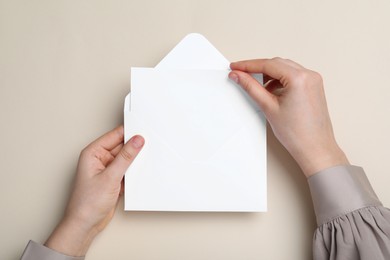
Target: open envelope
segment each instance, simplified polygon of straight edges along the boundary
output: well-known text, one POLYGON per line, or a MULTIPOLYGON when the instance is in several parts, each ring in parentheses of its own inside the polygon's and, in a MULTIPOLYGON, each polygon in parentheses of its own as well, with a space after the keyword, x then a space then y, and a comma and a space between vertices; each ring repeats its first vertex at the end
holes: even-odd
POLYGON ((154 68, 131 68, 131 93, 126 97, 124 109, 125 141, 139 133, 147 139, 144 147, 125 175, 125 210, 150 211, 225 211, 252 212, 267 211, 266 186, 266 122, 263 115, 241 89, 228 79, 229 61, 200 34, 189 34, 154 68))

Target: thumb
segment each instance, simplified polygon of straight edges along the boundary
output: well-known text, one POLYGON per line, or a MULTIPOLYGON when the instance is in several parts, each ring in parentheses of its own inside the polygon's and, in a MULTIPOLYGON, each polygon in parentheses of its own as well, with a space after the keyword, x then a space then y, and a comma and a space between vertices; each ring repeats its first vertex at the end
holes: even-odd
POLYGON ((135 135, 125 144, 115 158, 106 169, 107 174, 108 174, 119 181, 122 179, 126 171, 141 150, 145 142, 144 138, 139 135, 135 135))
POLYGON ((269 92, 254 78, 249 74, 245 72, 239 71, 233 71, 229 73, 229 78, 234 81, 242 87, 248 94, 259 106, 262 111, 267 114, 270 109, 275 106, 276 102, 275 97, 269 92))

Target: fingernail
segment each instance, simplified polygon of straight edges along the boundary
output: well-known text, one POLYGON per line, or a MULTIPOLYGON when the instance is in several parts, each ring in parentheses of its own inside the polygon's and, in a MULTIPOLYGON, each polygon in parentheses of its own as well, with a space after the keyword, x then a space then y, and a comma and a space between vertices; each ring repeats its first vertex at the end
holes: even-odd
POLYGON ((131 141, 133 147, 137 149, 141 148, 144 144, 145 140, 144 142, 144 138, 138 135, 134 136, 133 136, 130 141, 131 141))
POLYGON ((230 73, 229 76, 230 79, 237 83, 238 83, 239 79, 237 74, 233 73, 230 73))

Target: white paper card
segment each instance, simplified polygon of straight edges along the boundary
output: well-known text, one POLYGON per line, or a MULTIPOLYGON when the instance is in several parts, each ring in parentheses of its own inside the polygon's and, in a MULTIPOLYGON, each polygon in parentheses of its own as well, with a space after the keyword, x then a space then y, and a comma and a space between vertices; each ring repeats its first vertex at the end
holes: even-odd
POLYGON ((131 95, 126 96, 125 109, 125 140, 136 134, 142 134, 146 140, 144 148, 128 170, 125 177, 125 210, 160 211, 230 211, 251 212, 266 211, 266 123, 262 114, 242 90, 228 79, 228 70, 224 68, 226 60, 204 37, 197 34, 192 34, 188 36, 165 57, 156 68, 131 68, 131 95), (214 53, 215 69, 200 67, 205 63, 197 59, 203 55, 202 60, 210 59, 210 53, 214 53), (192 65, 181 56, 191 52, 192 65), (193 55, 198 51, 200 55, 193 55))

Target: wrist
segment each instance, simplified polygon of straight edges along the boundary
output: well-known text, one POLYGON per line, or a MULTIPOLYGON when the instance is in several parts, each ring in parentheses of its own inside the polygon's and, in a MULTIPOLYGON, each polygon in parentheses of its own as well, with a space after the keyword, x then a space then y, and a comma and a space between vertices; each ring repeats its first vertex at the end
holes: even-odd
POLYGON ((57 226, 49 237, 45 243, 45 246, 54 250, 60 253, 70 256, 85 256, 93 240, 96 236, 98 232, 96 230, 84 227, 82 224, 72 219, 64 218, 57 226))
POLYGON ((337 144, 332 146, 325 149, 312 149, 308 153, 297 156, 296 160, 302 170, 304 174, 307 178, 322 170, 335 166, 342 165, 348 165, 350 164, 345 154, 339 147, 337 144))

